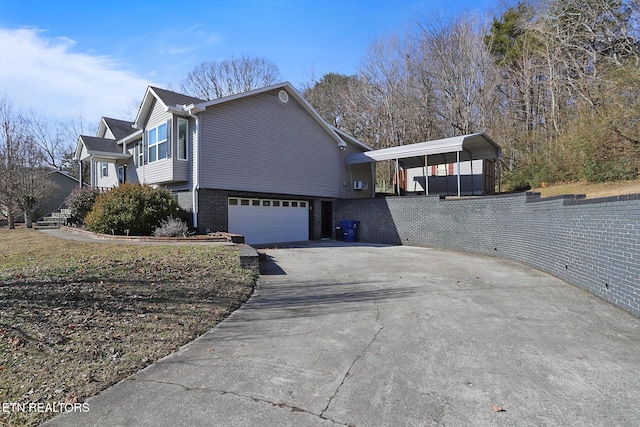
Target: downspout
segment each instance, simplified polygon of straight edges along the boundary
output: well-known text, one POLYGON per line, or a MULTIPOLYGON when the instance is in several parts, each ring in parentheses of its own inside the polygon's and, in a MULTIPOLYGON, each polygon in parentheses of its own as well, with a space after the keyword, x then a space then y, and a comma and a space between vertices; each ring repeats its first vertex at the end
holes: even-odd
POLYGON ((370 168, 371 194, 371 198, 375 198, 376 184, 376 179, 375 168, 376 162, 370 162, 370 168))
POLYGON ((343 185, 346 180, 345 172, 343 165, 341 152, 344 151, 344 147, 339 144, 338 145, 337 158, 338 170, 339 176, 337 181, 336 179, 336 198, 341 198, 341 193, 343 185))
POLYGON ((193 169, 194 167, 193 176, 192 199, 193 223, 193 227, 197 230, 198 224, 198 196, 200 177, 199 159, 200 153, 199 135, 200 119, 198 115, 193 113, 193 109, 187 109, 188 115, 194 118, 195 122, 195 130, 193 138, 193 169))
POLYGON ((351 199, 352 198, 354 197, 353 192, 354 183, 353 178, 352 170, 352 166, 350 163, 348 166, 349 170, 350 192, 351 199))

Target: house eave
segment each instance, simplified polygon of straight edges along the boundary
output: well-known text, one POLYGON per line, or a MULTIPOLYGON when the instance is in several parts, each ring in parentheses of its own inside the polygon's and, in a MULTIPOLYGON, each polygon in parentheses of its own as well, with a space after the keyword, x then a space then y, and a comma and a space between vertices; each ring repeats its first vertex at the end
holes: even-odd
POLYGON ((133 133, 122 139, 116 142, 119 144, 126 144, 137 139, 141 137, 143 133, 143 129, 138 129, 133 133))
POLYGON ((110 161, 127 160, 133 157, 131 154, 123 154, 108 152, 97 151, 91 150, 93 151, 87 151, 88 155, 79 159, 80 160, 84 160, 91 157, 94 161, 110 161))

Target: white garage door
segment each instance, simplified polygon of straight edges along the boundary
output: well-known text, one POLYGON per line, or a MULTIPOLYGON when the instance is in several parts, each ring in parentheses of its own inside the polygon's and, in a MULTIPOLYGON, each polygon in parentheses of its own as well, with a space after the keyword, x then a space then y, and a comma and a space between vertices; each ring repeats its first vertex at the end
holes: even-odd
POLYGON ((246 244, 258 244, 309 240, 309 205, 308 201, 292 200, 270 199, 238 198, 228 198, 228 218, 229 232, 244 235, 246 244))

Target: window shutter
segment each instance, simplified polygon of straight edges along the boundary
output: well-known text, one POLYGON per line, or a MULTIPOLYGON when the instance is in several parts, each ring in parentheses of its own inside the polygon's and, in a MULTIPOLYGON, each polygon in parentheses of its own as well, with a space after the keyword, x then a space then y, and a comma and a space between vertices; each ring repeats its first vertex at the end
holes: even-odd
POLYGON ((175 139, 173 134, 172 131, 172 118, 171 118, 167 120, 167 158, 171 158, 175 139))

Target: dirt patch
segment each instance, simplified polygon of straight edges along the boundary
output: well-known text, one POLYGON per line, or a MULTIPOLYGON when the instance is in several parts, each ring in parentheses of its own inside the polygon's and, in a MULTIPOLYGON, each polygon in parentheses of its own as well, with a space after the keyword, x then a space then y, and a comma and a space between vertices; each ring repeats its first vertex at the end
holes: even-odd
POLYGON ((55 404, 78 403, 170 353, 208 330, 241 305, 251 294, 255 280, 253 275, 239 266, 237 249, 226 246, 146 246, 111 243, 95 244, 55 239, 33 230, 0 230, 0 393, 0 404, 44 404, 34 411, 9 410, 0 412, 0 424, 32 426, 55 414, 46 408, 56 409, 55 404))

